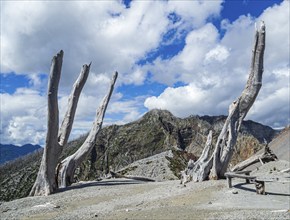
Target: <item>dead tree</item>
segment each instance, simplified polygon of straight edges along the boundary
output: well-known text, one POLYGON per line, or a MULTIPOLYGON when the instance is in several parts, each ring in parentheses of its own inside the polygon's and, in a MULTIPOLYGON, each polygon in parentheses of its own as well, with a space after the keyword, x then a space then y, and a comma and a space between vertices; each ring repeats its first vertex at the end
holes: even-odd
POLYGON ((256 31, 253 51, 252 52, 252 60, 248 80, 244 89, 240 97, 229 106, 229 114, 221 131, 218 137, 213 154, 209 159, 208 155, 211 148, 207 143, 206 147, 199 160, 193 163, 189 163, 187 169, 181 174, 185 175, 185 172, 188 176, 183 177, 183 183, 190 178, 194 181, 203 181, 207 179, 216 179, 223 178, 233 154, 235 145, 242 122, 255 100, 262 85, 263 61, 265 46, 265 25, 262 21, 261 27, 256 31))
POLYGON ((94 146, 95 146, 96 138, 101 129, 103 120, 108 103, 112 94, 117 77, 117 72, 116 72, 113 77, 108 94, 105 96, 96 114, 96 117, 92 128, 88 136, 80 148, 73 154, 64 159, 58 166, 57 175, 59 187, 66 187, 70 185, 73 183, 75 170, 84 160, 91 151, 94 146))
POLYGON ((53 57, 50 72, 50 76, 48 86, 48 112, 47 129, 46 144, 44 150, 41 163, 36 180, 30 192, 30 196, 44 195, 48 195, 54 192, 58 187, 55 175, 56 173, 56 167, 59 161, 60 155, 64 146, 67 142, 71 131, 78 102, 81 92, 83 87, 86 82, 90 69, 91 64, 87 65, 83 65, 79 76, 74 85, 68 100, 68 108, 66 112, 60 128, 59 127, 58 93, 58 89, 63 59, 63 51, 61 50, 57 55, 53 57))

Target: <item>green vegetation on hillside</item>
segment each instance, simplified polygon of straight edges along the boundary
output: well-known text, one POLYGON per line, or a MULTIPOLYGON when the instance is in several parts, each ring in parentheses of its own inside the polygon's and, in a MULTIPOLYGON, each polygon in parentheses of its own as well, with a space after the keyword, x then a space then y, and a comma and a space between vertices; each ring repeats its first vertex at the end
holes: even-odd
MULTIPOLYGON (((115 125, 104 127, 99 135, 95 146, 85 161, 76 171, 75 177, 76 181, 85 180, 94 180, 105 175, 109 172, 109 167, 111 167, 116 171, 137 160, 141 159, 169 150, 173 150, 174 158, 167 158, 170 162, 170 168, 178 177, 180 170, 184 169, 187 159, 199 156, 204 146, 209 130, 213 130, 213 142, 214 144, 226 117, 222 116, 211 117, 209 116, 193 116, 183 119, 177 118, 167 111, 159 110, 152 110, 144 115, 142 118, 134 122, 120 126, 115 125)), ((39 151, 16 160, 0 167, 0 201, 7 201, 27 196, 35 180, 39 168, 42 152, 43 151, 39 151)), ((277 132, 269 127, 250 121, 245 121, 241 129, 241 133, 236 144, 236 153, 231 161, 233 165, 238 162, 247 158, 262 148, 264 138, 270 142, 277 132)), ((62 152, 61 159, 62 159, 75 152, 81 145, 86 137, 85 135, 67 144, 62 152)))

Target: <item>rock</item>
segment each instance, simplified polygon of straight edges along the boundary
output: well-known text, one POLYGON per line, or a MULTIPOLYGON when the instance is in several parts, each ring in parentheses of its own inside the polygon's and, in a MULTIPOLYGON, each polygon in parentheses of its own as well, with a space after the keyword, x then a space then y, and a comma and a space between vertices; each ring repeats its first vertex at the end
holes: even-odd
POLYGON ((230 191, 233 193, 231 194, 238 194, 238 192, 239 191, 235 190, 230 191))
POLYGON ((35 209, 42 208, 60 208, 60 206, 58 205, 52 204, 54 203, 46 202, 48 203, 33 206, 32 208, 37 208, 35 209))

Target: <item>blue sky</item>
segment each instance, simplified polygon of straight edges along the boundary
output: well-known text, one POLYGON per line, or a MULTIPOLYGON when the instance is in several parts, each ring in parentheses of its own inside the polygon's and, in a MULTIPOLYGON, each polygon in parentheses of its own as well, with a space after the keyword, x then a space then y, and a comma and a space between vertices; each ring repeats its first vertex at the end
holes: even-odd
POLYGON ((139 118, 147 111, 155 108, 168 110, 178 117, 186 117, 190 115, 226 115, 230 103, 239 96, 245 84, 250 63, 255 24, 263 20, 266 24, 267 33, 263 85, 257 100, 246 118, 276 128, 281 128, 289 125, 289 1, 272 0, 210 1, 199 1, 47 1, 1 1, 1 48, 0 101, 1 121, 0 142, 21 145, 27 143, 44 145, 46 132, 46 89, 51 59, 59 50, 64 49, 64 60, 59 95, 60 122, 65 111, 68 95, 82 65, 92 61, 91 72, 80 99, 71 137, 75 138, 89 131, 95 115, 95 111, 107 90, 108 84, 113 72, 117 70, 119 74, 116 88, 105 117, 105 125, 127 123, 139 118))

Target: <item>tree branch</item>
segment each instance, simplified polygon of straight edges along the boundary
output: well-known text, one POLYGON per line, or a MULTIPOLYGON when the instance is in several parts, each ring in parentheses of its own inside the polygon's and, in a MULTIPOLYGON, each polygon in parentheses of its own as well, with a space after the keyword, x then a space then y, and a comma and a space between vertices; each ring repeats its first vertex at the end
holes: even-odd
POLYGON ((91 63, 88 65, 83 65, 83 66, 80 73, 78 78, 74 84, 70 95, 68 101, 68 107, 63 120, 59 131, 58 140, 60 146, 62 147, 66 144, 70 134, 72 127, 78 102, 81 92, 85 84, 89 74, 91 63))
POLYGON ((108 94, 105 96, 96 114, 96 117, 92 128, 88 136, 85 141, 79 149, 72 155, 64 159, 61 163, 58 169, 58 175, 59 173, 58 179, 60 188, 61 187, 66 187, 72 183, 75 170, 81 163, 84 160, 95 144, 96 138, 102 126, 104 116, 111 96, 113 91, 114 87, 118 74, 116 71, 113 77, 108 94))

